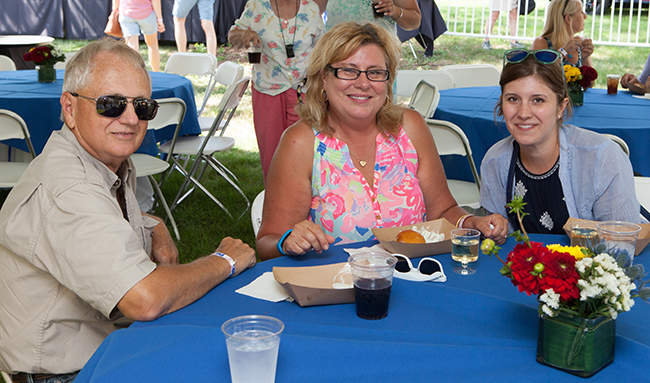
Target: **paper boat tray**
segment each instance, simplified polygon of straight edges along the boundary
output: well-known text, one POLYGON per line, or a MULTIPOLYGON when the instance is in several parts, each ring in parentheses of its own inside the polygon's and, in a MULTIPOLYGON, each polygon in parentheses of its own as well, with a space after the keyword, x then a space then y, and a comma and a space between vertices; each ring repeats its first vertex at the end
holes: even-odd
POLYGON ((387 251, 394 253, 404 254, 410 258, 416 258, 434 255, 451 253, 451 231, 458 228, 445 219, 439 219, 418 224, 399 227, 383 228, 372 229, 373 233, 387 251), (413 225, 419 228, 425 228, 430 231, 434 231, 445 235, 444 240, 436 243, 416 244, 403 243, 395 241, 397 234, 403 230, 412 229, 413 225))
POLYGON ((354 290, 352 286, 352 277, 346 262, 328 265, 308 267, 274 267, 273 272, 274 278, 301 307, 333 304, 352 303, 355 301, 354 290), (343 284, 351 287, 346 288, 334 288, 333 284, 343 284))
MULTIPOLYGON (((635 251, 635 255, 639 255, 644 248, 650 243, 650 224, 638 224, 641 228, 636 245, 635 251)), ((589 222, 595 224, 599 223, 595 221, 586 220, 570 217, 565 224, 563 228, 567 236, 571 237, 571 225, 575 222, 589 222)))

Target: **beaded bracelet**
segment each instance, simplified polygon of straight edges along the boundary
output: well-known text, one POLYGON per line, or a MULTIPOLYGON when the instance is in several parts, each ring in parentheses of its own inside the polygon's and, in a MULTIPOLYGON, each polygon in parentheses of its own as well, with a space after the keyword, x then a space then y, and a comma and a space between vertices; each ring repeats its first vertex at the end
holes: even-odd
POLYGON ((282 247, 284 242, 288 236, 292 233, 292 229, 290 229, 285 232, 279 240, 276 245, 279 252, 283 255, 288 255, 288 254, 284 252, 283 247, 282 247))
POLYGON ((229 275, 228 278, 232 276, 234 274, 235 270, 235 265, 236 261, 235 261, 229 256, 223 253, 219 252, 214 252, 216 253, 212 253, 211 256, 216 256, 220 257, 224 259, 230 264, 231 270, 229 275))

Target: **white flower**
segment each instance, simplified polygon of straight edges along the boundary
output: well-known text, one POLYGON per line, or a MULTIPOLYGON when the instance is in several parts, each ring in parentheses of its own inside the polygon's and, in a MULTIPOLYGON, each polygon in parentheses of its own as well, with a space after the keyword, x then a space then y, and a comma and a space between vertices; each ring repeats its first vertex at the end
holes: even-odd
POLYGON ((540 301, 545 303, 550 307, 556 310, 559 308, 560 294, 555 293, 553 289, 547 289, 544 294, 541 295, 539 299, 540 301))

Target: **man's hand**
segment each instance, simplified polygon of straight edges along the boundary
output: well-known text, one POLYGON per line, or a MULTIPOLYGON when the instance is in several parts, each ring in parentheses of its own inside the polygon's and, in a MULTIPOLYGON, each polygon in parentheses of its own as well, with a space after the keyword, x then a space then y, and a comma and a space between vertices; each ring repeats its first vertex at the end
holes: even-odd
POLYGON ((150 215, 146 215, 159 221, 160 223, 154 227, 152 242, 152 254, 151 254, 153 261, 162 264, 179 264, 179 255, 178 250, 163 220, 157 217, 150 215))
POLYGON ((230 256, 235 262, 235 270, 233 276, 236 276, 248 268, 253 267, 256 263, 255 251, 247 244, 243 243, 240 239, 234 239, 230 237, 225 237, 221 242, 216 251, 230 256))

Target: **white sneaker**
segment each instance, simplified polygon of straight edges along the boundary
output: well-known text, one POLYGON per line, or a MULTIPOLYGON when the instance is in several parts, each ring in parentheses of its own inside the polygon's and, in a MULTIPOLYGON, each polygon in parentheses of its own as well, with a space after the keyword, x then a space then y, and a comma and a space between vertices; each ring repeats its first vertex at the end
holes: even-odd
POLYGON ((526 46, 517 41, 510 43, 510 48, 522 49, 526 49, 526 46))
POLYGON ((492 48, 489 41, 484 41, 481 46, 484 50, 492 50, 492 48))

